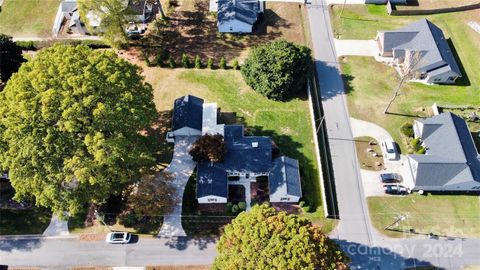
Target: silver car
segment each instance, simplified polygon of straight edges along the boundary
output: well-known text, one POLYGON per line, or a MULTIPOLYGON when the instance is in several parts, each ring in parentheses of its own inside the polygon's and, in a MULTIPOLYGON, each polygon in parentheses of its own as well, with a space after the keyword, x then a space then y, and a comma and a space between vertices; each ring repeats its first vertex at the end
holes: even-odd
POLYGON ((130 242, 131 238, 131 234, 127 232, 109 232, 106 237, 106 241, 107 243, 116 244, 125 244, 130 242))

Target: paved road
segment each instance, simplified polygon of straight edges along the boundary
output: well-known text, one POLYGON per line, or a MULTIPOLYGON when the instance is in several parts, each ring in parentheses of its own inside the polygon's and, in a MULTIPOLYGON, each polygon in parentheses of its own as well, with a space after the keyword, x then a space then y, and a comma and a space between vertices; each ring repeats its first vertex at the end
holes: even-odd
POLYGON ((357 243, 366 244, 371 244, 370 221, 365 217, 368 217, 368 211, 363 195, 363 189, 360 177, 351 128, 350 127, 348 110, 346 106, 343 82, 339 74, 339 68, 333 42, 333 36, 330 25, 328 6, 323 6, 321 0, 311 4, 308 9, 316 68, 321 91, 322 103, 325 114, 325 121, 330 145, 337 196, 341 222, 332 235, 339 239, 348 239, 357 243))
POLYGON ((330 234, 352 258, 352 269, 401 269, 407 259, 416 263, 426 263, 450 269, 458 269, 463 266, 470 265, 480 265, 480 239, 453 240, 447 239, 430 239, 425 236, 414 239, 395 239, 385 238, 371 226, 353 140, 344 88, 335 54, 334 39, 331 28, 330 17, 326 0, 313 0, 308 10, 315 62, 322 100, 335 180, 340 219, 339 226, 330 234))
POLYGON ((90 242, 81 242, 74 238, 56 239, 41 239, 0 240, 0 263, 12 266, 37 266, 50 269, 65 269, 74 266, 85 266, 89 265, 106 266, 139 266, 160 264, 165 265, 198 265, 211 264, 216 254, 214 239, 204 238, 195 240, 190 238, 180 237, 181 238, 142 239, 133 239, 139 243, 123 245, 106 244, 102 241, 90 242))
POLYGON ((185 187, 196 165, 189 154, 188 148, 199 138, 196 136, 177 136, 175 139, 174 151, 172 160, 168 167, 164 171, 175 177, 173 184, 175 188, 175 193, 173 197, 175 204, 174 209, 169 214, 164 217, 164 221, 160 230, 158 236, 187 236, 183 229, 181 221, 183 195, 185 187))

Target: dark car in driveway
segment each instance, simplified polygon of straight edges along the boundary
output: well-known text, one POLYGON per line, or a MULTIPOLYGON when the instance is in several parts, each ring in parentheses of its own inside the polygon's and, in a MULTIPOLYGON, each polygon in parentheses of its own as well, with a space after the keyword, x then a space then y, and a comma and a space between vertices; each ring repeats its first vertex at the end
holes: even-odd
POLYGON ((396 195, 404 195, 409 194, 409 189, 401 185, 385 185, 383 186, 385 194, 396 195))
POLYGON ((402 177, 400 174, 396 173, 383 173, 381 174, 380 175, 380 179, 381 183, 398 183, 402 182, 402 177))

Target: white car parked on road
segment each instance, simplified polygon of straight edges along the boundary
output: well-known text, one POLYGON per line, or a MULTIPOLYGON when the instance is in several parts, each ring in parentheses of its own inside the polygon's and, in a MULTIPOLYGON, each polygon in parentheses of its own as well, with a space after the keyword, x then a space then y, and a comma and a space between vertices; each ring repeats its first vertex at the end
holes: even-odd
POLYGON ((131 239, 131 234, 127 232, 109 232, 106 237, 106 241, 107 243, 116 244, 118 243, 121 244, 129 243, 131 239))
POLYGON ((384 153, 384 157, 389 160, 396 160, 398 156, 398 152, 395 143, 391 140, 383 140, 381 144, 382 152, 384 153))

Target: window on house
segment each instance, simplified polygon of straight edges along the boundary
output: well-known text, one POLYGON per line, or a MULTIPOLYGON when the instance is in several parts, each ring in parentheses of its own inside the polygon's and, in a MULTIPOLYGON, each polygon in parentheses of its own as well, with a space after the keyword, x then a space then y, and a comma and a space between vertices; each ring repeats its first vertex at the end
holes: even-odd
POLYGON ((434 82, 438 82, 441 81, 441 78, 436 78, 435 77, 434 82))
POLYGON ((449 77, 448 80, 453 81, 457 78, 455 77, 451 76, 453 77, 449 77))

